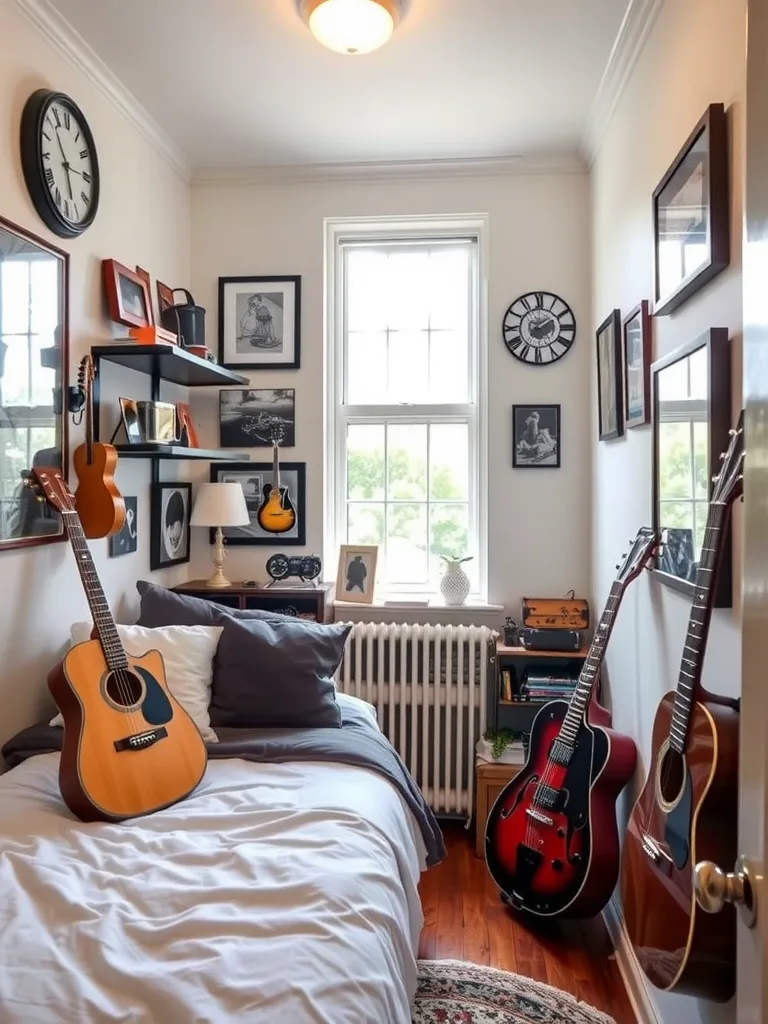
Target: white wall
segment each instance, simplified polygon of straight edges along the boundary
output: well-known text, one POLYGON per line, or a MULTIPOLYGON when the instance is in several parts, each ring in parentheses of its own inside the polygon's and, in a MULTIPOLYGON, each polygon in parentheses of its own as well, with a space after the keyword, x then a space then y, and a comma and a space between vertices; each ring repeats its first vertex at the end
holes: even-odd
MULTIPOLYGON (((113 329, 103 309, 100 260, 110 256, 130 266, 139 264, 170 284, 188 281, 189 247, 189 188, 95 87, 32 29, 20 15, 0 0, 0 214, 70 252, 70 383, 75 383, 78 362, 91 345, 109 341, 113 329), (37 216, 24 185, 19 158, 19 123, 25 100, 39 86, 69 93, 83 109, 95 136, 102 176, 100 211, 93 225, 81 238, 69 241, 54 238, 37 216)), ((50 705, 44 678, 65 643, 70 622, 90 617, 69 546, 64 543, 0 553, 0 707, 0 743, 19 729, 33 723, 50 705)), ((108 560, 106 539, 94 542, 92 548, 108 599, 120 618, 129 620, 136 610, 135 580, 149 573, 149 463, 122 461, 116 479, 123 493, 138 495, 140 531, 138 553, 108 560)), ((149 397, 146 379, 129 372, 106 377, 103 401, 114 401, 117 392, 139 398, 149 397)), ((186 569, 156 574, 159 580, 171 583, 186 576, 186 569)), ((82 427, 70 431, 70 450, 82 441, 82 427)))
MULTIPOLYGON (((216 345, 217 277, 238 275, 301 274, 303 293, 301 370, 256 372, 250 379, 256 387, 296 387, 297 445, 282 457, 307 462, 307 550, 321 554, 323 537, 323 217, 489 213, 490 218, 489 253, 489 601, 504 604, 517 619, 522 595, 585 592, 589 581, 589 418, 584 414, 589 388, 589 189, 585 173, 548 173, 489 178, 215 184, 193 186, 192 275, 195 299, 208 308, 209 345, 216 345), (513 298, 534 287, 555 291, 572 304, 580 330, 574 348, 552 368, 526 368, 508 353, 501 338, 502 315, 513 298), (561 403, 563 431, 562 470, 551 471, 511 470, 511 405, 532 401, 561 403)), ((233 578, 265 578, 264 561, 277 548, 233 548, 227 567, 233 578)), ((197 419, 203 426, 203 442, 217 443, 215 398, 195 396, 197 419)), ((195 563, 201 574, 207 570, 205 538, 197 537, 195 563)), ((264 449, 256 449, 251 458, 263 458, 264 449)), ((335 563, 327 575, 335 577, 335 563)))
MULTIPOLYGON (((713 326, 731 329, 734 419, 741 404, 741 180, 746 28, 744 0, 666 0, 619 104, 593 166, 592 184, 593 210, 594 282, 593 328, 617 305, 625 314, 643 298, 652 299, 651 193, 709 102, 726 103, 732 146, 732 265, 673 315, 654 321, 656 359, 713 326)), ((646 771, 654 711, 663 692, 675 687, 691 601, 645 575, 627 594, 608 653, 607 666, 616 729, 634 736, 641 754, 636 781, 619 812, 624 821, 646 771)), ((598 606, 606 599, 618 556, 637 527, 651 523, 651 428, 632 430, 624 440, 597 443, 596 392, 593 368, 593 581, 598 606)), ((719 693, 738 694, 740 682, 739 609, 715 611, 704 671, 704 685, 719 693)), ((680 1024, 735 1020, 735 1004, 720 1009, 689 998, 652 992, 664 1020, 680 1024)), ((735 521, 735 592, 739 601, 739 509, 735 521)))

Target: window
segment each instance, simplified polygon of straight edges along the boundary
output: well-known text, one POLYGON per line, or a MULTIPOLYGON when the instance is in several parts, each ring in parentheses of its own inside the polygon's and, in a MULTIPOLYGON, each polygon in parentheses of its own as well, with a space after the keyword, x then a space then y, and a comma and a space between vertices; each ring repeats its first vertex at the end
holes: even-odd
POLYGON ((475 598, 485 597, 485 430, 483 407, 485 367, 483 277, 483 220, 446 222, 443 218, 434 222, 355 224, 328 221, 328 456, 326 468, 326 552, 335 551, 341 543, 379 545, 377 579, 380 590, 395 594, 438 592, 442 556, 473 556, 466 566, 475 598))

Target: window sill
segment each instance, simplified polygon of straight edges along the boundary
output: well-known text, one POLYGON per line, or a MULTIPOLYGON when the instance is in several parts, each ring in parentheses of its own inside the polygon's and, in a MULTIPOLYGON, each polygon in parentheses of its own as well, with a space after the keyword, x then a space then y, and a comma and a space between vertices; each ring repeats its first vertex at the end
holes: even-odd
POLYGON ((416 623, 420 622, 462 625, 474 624, 479 625, 489 625, 495 628, 500 628, 504 610, 503 606, 479 601, 471 601, 459 606, 447 605, 437 597, 429 599, 429 603, 416 603, 405 598, 397 599, 397 603, 388 603, 382 598, 370 604, 342 601, 334 601, 334 621, 348 621, 395 622, 416 623))

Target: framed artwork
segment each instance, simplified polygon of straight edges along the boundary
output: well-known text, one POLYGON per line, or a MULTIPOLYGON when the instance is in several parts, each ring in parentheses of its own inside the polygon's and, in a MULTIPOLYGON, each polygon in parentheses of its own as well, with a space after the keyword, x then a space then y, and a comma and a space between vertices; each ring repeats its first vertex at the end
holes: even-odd
POLYGON ((147 281, 136 272, 111 259, 102 260, 105 291, 110 316, 113 321, 129 327, 142 327, 151 326, 154 320, 149 286, 147 281))
POLYGON ((280 369, 298 369, 300 365, 301 276, 274 276, 270 277, 249 277, 219 278, 219 364, 235 370, 280 369))
POLYGON ((161 318, 164 311, 174 304, 173 290, 168 286, 158 280, 156 283, 156 289, 158 304, 158 312, 161 318))
POLYGON ((160 482, 152 485, 151 494, 151 523, 150 570, 156 570, 190 562, 190 553, 191 483, 177 482, 160 482))
POLYGON ((154 325, 155 321, 151 295, 151 277, 150 272, 136 265, 135 270, 136 274, 143 280, 146 285, 147 291, 149 298, 149 305, 148 309, 150 318, 150 325, 154 325))
POLYGON ((176 434, 181 445, 191 448, 198 448, 200 447, 196 431, 189 404, 180 402, 176 404, 177 428, 176 434))
POLYGON ((108 551, 109 557, 116 557, 137 552, 138 525, 137 512, 137 496, 123 496, 126 510, 126 517, 123 526, 119 532, 109 536, 108 543, 108 551))
MULTIPOLYGON (((281 488, 285 486, 296 512, 296 522, 288 532, 276 534, 263 530, 258 522, 257 515, 260 506, 272 487, 273 473, 273 462, 248 463, 213 463, 210 469, 211 482, 239 482, 243 489, 250 518, 250 525, 242 527, 223 527, 223 533, 228 545, 246 545, 269 546, 279 549, 285 545, 300 546, 305 544, 306 528, 305 516, 306 488, 306 464, 302 462, 280 462, 279 472, 281 488)), ((211 536, 213 544, 214 533, 212 529, 211 536)))
POLYGON ((653 193, 654 256, 654 315, 659 316, 673 312, 706 283, 728 266, 730 259, 730 234, 727 125, 724 104, 711 104, 703 115, 653 193))
POLYGON ((625 406, 626 428, 633 428, 649 424, 651 420, 650 385, 650 369, 652 349, 652 321, 647 300, 643 300, 623 321, 623 365, 625 389, 625 406))
MULTIPOLYGON (((731 417, 730 352, 728 329, 718 328, 709 331, 654 363, 651 368, 653 441, 653 527, 658 531, 667 530, 667 538, 661 554, 655 558, 653 574, 658 580, 692 597, 695 593, 695 581, 708 513, 713 477, 719 472, 720 454, 727 449, 731 417)), ((727 535, 714 599, 716 607, 730 607, 732 602, 731 532, 727 535)))
POLYGON ((621 318, 619 309, 614 309, 611 314, 598 328, 596 337, 597 343, 598 410, 599 432, 599 440, 603 441, 617 438, 623 435, 623 397, 622 374, 621 318))
POLYGON ((561 405, 540 405, 512 405, 513 433, 513 468, 559 468, 561 463, 560 447, 561 441, 561 405))
POLYGON ((232 389, 219 391, 220 443, 222 447, 272 447, 271 430, 276 425, 283 426, 283 447, 295 447, 295 389, 232 389))
POLYGON ((360 604, 372 604, 374 596, 378 550, 378 545, 341 545, 340 549, 335 598, 338 601, 354 602, 360 604))
POLYGON ((133 444, 142 444, 144 440, 138 413, 137 401, 130 399, 121 397, 118 399, 121 412, 122 423, 128 443, 133 444))

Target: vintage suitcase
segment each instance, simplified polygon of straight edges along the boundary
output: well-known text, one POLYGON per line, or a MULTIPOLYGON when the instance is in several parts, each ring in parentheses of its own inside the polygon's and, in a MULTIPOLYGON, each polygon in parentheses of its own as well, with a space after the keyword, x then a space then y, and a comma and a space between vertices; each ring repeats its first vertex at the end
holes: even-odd
POLYGON ((589 606, 587 600, 571 596, 563 598, 522 598, 522 618, 523 626, 528 628, 586 630, 589 626, 589 606))

